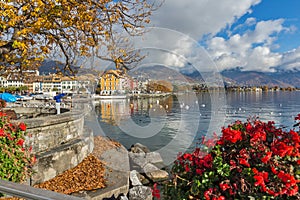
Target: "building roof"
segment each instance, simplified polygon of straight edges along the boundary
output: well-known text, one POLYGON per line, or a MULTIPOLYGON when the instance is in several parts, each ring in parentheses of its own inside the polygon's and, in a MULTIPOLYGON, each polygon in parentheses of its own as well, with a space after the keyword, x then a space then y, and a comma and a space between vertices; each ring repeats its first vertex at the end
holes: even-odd
POLYGON ((112 74, 116 76, 117 78, 121 78, 125 76, 124 75, 122 71, 120 70, 109 70, 105 72, 104 71, 104 75, 103 73, 102 76, 100 77, 102 77, 108 74, 112 74))

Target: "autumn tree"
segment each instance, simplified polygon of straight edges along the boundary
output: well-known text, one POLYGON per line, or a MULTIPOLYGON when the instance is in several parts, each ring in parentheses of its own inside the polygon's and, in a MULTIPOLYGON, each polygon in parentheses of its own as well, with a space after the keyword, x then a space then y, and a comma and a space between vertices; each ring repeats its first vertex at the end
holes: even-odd
POLYGON ((78 57, 83 56, 87 57, 96 55, 99 47, 106 46, 108 51, 114 52, 99 56, 103 59, 113 61, 118 68, 137 59, 138 55, 134 52, 128 52, 128 45, 124 48, 117 46, 119 42, 115 33, 125 32, 129 35, 134 36, 139 35, 143 33, 145 24, 149 23, 149 18, 153 10, 159 6, 161 0, 53 0, 0 0, 0 67, 3 69, 12 66, 16 66, 22 69, 33 68, 37 68, 45 58, 52 56, 60 57, 67 71, 73 71, 72 66, 78 57))

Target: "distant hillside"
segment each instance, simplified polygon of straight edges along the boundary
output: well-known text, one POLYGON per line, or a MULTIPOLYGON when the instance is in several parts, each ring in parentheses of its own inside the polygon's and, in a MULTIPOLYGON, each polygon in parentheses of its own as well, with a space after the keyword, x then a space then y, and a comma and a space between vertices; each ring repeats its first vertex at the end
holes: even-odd
POLYGON ((52 74, 57 72, 57 69, 62 70, 63 70, 63 65, 51 60, 45 60, 42 64, 39 69, 40 74, 42 75, 46 74, 50 74, 50 73, 52 74))
POLYGON ((259 86, 266 85, 270 86, 289 87, 299 87, 300 85, 300 72, 294 73, 296 72, 281 72, 267 73, 252 71, 242 71, 238 69, 234 69, 230 70, 226 70, 222 72, 221 73, 223 77, 232 80, 233 84, 244 86, 259 86))
POLYGON ((295 87, 296 87, 300 88, 300 71, 287 71, 285 72, 279 72, 273 75, 274 77, 275 78, 283 82, 294 86, 295 87))
POLYGON ((156 65, 156 66, 139 67, 135 69, 128 71, 128 75, 135 77, 157 80, 166 80, 172 82, 195 82, 195 80, 194 79, 183 74, 179 72, 174 69, 163 66, 156 65))
MULTIPOLYGON (((48 61, 44 61, 42 65, 40 66, 39 71, 41 75, 52 74, 56 73, 58 68, 58 70, 63 70, 64 66, 64 65, 51 60, 46 60, 48 61)), ((94 70, 85 68, 81 68, 73 66, 72 65, 73 69, 77 70, 76 76, 87 74, 92 74, 96 76, 100 76, 98 75, 102 73, 101 72, 97 70, 94 70)), ((69 74, 67 71, 66 74, 69 74)))
MULTIPOLYGON (((300 88, 300 71, 280 71, 272 73, 266 73, 254 71, 243 71, 238 68, 235 69, 225 70, 221 72, 221 75, 225 85, 248 86, 262 86, 266 85, 270 86, 289 87, 295 87, 300 88)), ((188 72, 177 70, 163 66, 155 65, 156 66, 139 67, 128 71, 128 74, 133 77, 145 79, 162 80, 166 80, 175 83, 189 82, 190 83, 203 83, 203 79, 200 73, 197 71, 188 72)), ((39 70, 41 75, 42 74, 56 73, 56 67, 63 69, 63 64, 58 64, 54 61, 45 61, 39 70)), ((81 68, 74 68, 78 70, 78 75, 89 74, 95 75, 95 77, 99 77, 100 71, 96 70, 81 68)), ((212 80, 207 80, 212 82, 218 79, 217 77, 204 75, 212 80)))

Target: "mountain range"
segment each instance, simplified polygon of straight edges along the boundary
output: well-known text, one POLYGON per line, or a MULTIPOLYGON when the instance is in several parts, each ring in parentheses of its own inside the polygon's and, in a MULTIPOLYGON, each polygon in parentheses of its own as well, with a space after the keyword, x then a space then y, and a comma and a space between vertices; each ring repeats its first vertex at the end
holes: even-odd
MULTIPOLYGON (((295 70, 293 71, 282 71, 272 72, 244 71, 239 68, 234 68, 236 69, 225 70, 219 73, 221 76, 225 85, 232 86, 267 86, 272 87, 276 86, 281 87, 291 87, 300 88, 300 71, 295 70)), ((204 83, 202 76, 198 71, 186 71, 174 68, 157 65, 154 66, 140 67, 129 71, 128 74, 133 77, 137 77, 146 79, 167 80, 171 82, 177 82, 204 83)), ((43 63, 39 70, 41 74, 55 73, 56 69, 52 66, 57 66, 61 68, 63 66, 58 64, 53 61, 48 61, 43 63)), ((97 74, 96 70, 87 69, 81 68, 82 69, 76 68, 80 70, 79 74, 84 74, 88 73, 97 74)), ((204 76, 209 77, 209 81, 213 81, 217 79, 215 76, 204 76)))
POLYGON ((202 76, 206 76, 206 81, 212 82, 221 76, 225 85, 232 86, 267 86, 272 87, 276 86, 281 87, 291 87, 300 88, 300 71, 285 71, 269 72, 247 71, 243 71, 239 68, 229 70, 225 70, 219 73, 221 74, 208 75, 203 72, 202 75, 197 71, 177 71, 171 68, 166 67, 162 66, 153 66, 147 67, 140 68, 129 75, 136 76, 142 76, 147 77, 153 79, 160 79, 165 80, 167 79, 174 82, 185 82, 204 83, 202 76))
POLYGON ((300 71, 286 71, 268 72, 246 71, 242 71, 239 69, 233 69, 229 70, 221 71, 221 75, 225 78, 232 81, 232 85, 233 84, 241 86, 263 86, 265 85, 273 87, 275 86, 282 87, 293 87, 300 88, 300 71))

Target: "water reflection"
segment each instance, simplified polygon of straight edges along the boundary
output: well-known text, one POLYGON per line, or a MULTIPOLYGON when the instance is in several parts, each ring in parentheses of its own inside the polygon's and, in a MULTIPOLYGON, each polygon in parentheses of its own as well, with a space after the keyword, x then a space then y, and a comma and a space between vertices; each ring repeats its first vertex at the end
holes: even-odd
POLYGON ((211 135, 215 132, 217 135, 221 133, 221 127, 238 120, 244 121, 251 116, 259 116, 260 119, 265 121, 272 120, 278 125, 284 124, 291 128, 293 124, 295 116, 300 112, 300 92, 230 92, 225 95, 217 93, 202 93, 196 96, 193 94, 189 94, 159 98, 152 98, 100 101, 96 108, 99 118, 99 123, 104 133, 103 134, 119 141, 128 148, 133 144, 138 142, 146 145, 153 151, 168 147, 164 152, 167 157, 170 152, 186 151, 190 146, 192 149, 202 135, 211 135), (217 103, 220 98, 224 98, 224 105, 213 106, 215 100, 217 103))
POLYGON ((145 126, 150 123, 149 113, 153 113, 152 114, 157 117, 162 115, 162 111, 169 113, 172 109, 173 105, 173 100, 172 96, 164 98, 146 98, 130 99, 126 99, 118 100, 120 99, 106 100, 99 100, 99 104, 96 108, 97 113, 100 114, 101 120, 103 122, 110 124, 114 126, 119 126, 123 121, 127 121, 134 115, 134 121, 141 126, 145 126), (139 119, 141 117, 144 119, 139 119))

